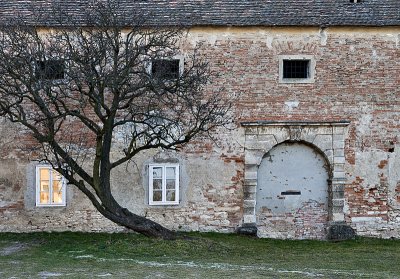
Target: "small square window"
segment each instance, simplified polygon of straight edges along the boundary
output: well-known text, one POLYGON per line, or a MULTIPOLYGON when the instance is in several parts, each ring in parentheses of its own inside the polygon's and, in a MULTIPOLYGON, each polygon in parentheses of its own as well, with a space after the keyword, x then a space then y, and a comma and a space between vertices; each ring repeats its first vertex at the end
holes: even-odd
POLYGON ((62 176, 49 165, 41 165, 36 167, 36 206, 66 206, 66 183, 64 177, 62 176))
POLYGON ((313 55, 280 55, 279 58, 279 83, 314 83, 315 65, 315 61, 313 55))
POLYGON ((47 60, 45 61, 36 61, 36 75, 38 79, 43 80, 57 80, 64 79, 65 77, 65 68, 64 61, 62 60, 47 60))
POLYGON ((156 78, 167 79, 175 79, 179 78, 180 74, 180 68, 181 60, 179 59, 156 59, 152 61, 151 66, 151 75, 156 78))
POLYGON ((149 165, 149 205, 174 205, 179 204, 179 165, 170 165, 149 165))
POLYGON ((283 78, 286 79, 297 79, 302 78, 300 79, 305 79, 309 78, 309 74, 310 60, 283 60, 283 78))

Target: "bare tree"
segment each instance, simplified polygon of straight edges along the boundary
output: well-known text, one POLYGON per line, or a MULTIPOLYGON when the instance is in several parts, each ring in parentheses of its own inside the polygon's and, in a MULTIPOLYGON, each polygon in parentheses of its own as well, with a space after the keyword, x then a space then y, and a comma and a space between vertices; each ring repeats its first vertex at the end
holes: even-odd
POLYGON ((185 33, 180 29, 147 26, 140 16, 121 12, 117 1, 97 1, 85 10, 85 20, 76 20, 60 8, 52 19, 57 28, 39 28, 20 19, 0 26, 0 114, 13 122, 18 123, 28 130, 42 150, 42 159, 52 164, 54 168, 65 177, 70 185, 74 185, 86 195, 100 213, 112 221, 142 234, 167 239, 176 238, 175 233, 150 220, 132 213, 117 202, 112 193, 110 180, 113 170, 133 159, 139 152, 156 148, 177 149, 197 135, 205 133, 230 121, 226 116, 231 106, 220 93, 207 90, 211 76, 208 64, 198 55, 199 47, 193 47, 190 54, 185 53, 185 63, 175 58, 182 54, 180 48, 185 33), (115 133, 123 133, 123 141, 115 141, 115 133), (120 150, 118 158, 111 158, 110 151, 120 150))

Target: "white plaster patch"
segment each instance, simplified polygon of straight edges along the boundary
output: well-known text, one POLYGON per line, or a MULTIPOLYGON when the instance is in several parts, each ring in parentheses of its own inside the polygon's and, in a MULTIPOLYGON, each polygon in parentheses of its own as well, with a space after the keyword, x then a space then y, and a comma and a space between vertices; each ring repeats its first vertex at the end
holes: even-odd
POLYGON ((290 111, 293 110, 293 109, 298 107, 300 102, 295 100, 289 100, 291 101, 286 101, 285 104, 285 108, 290 111))
POLYGON ((379 150, 370 150, 372 151, 356 152, 356 168, 354 172, 364 179, 363 187, 366 189, 378 187, 380 184, 380 173, 375 170, 379 163, 383 160, 387 160, 388 158, 387 153, 383 151, 379 150))
POLYGON ((5 207, 11 204, 12 204, 12 202, 2 201, 0 201, 0 208, 3 207, 5 207))
POLYGON ((267 42, 267 46, 270 50, 271 49, 273 48, 272 44, 274 39, 273 38, 272 36, 268 36, 266 42, 267 42))
POLYGON ((361 117, 359 121, 360 121, 358 125, 356 127, 359 133, 359 134, 363 135, 369 133, 370 131, 370 125, 373 118, 373 117, 371 113, 371 109, 370 108, 365 106, 362 104, 360 104, 360 108, 362 108, 363 115, 361 117))
POLYGON ((375 62, 376 62, 378 58, 377 52, 374 48, 372 51, 372 61, 375 62))
POLYGON ((364 222, 373 222, 382 221, 382 218, 380 217, 352 217, 351 219, 353 223, 364 222))
POLYGON ((396 144, 394 148, 395 148, 396 152, 390 153, 389 152, 388 163, 388 173, 389 191, 390 195, 389 196, 389 201, 392 206, 395 207, 400 205, 400 203, 396 200, 395 195, 395 190, 398 183, 400 183, 399 179, 400 175, 400 156, 396 154, 400 148, 400 144, 396 144))
POLYGON ((325 28, 320 28, 320 33, 319 31, 320 38, 320 42, 322 46, 325 46, 327 44, 327 40, 328 38, 327 33, 325 28))

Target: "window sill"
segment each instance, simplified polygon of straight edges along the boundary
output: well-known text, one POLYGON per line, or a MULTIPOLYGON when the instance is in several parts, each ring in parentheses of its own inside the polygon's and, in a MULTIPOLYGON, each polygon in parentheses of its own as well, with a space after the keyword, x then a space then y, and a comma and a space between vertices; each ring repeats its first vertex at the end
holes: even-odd
POLYGON ((313 79, 308 78, 306 79, 281 79, 280 78, 279 83, 284 84, 306 84, 315 83, 315 80, 313 79))
POLYGON ((179 205, 179 202, 167 202, 169 203, 163 202, 153 202, 148 204, 150 205, 148 206, 175 206, 179 205))
POLYGON ((41 208, 52 207, 66 207, 66 204, 36 204, 35 207, 41 208))

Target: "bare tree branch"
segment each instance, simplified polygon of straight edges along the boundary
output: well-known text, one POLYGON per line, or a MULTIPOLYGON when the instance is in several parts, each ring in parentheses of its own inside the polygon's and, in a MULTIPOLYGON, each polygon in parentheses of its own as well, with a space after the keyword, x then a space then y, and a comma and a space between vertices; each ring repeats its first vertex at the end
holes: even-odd
POLYGON ((230 109, 230 102, 222 91, 209 92, 212 75, 207 62, 201 56, 201 44, 185 52, 180 48, 185 38, 184 29, 146 27, 143 16, 135 15, 133 11, 122 11, 117 0, 96 1, 85 8, 86 22, 79 21, 62 9, 62 2, 54 8, 53 18, 58 20, 56 28, 46 30, 26 23, 20 18, 0 28, 0 115, 24 126, 43 148, 43 159, 53 164, 54 168, 86 195, 102 215, 117 223, 147 235, 172 239, 174 234, 156 223, 136 215, 121 207, 114 198, 111 189, 111 173, 114 168, 129 161, 139 153, 153 148, 178 149, 198 135, 207 134, 212 130, 231 121, 227 115, 230 109), (126 141, 116 144, 115 137, 116 132, 123 133, 126 141), (120 157, 111 162, 110 151, 119 149, 120 157))

